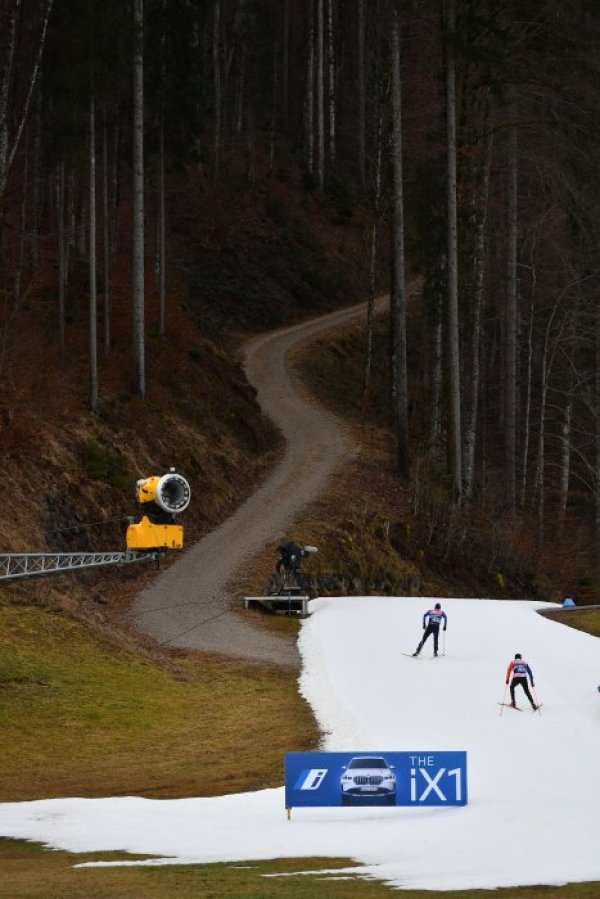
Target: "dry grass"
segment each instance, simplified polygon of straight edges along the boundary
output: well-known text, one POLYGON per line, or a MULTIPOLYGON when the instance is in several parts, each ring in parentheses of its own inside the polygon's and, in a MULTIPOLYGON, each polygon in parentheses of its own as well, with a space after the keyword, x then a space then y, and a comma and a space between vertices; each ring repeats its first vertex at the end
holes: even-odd
POLYGON ((135 794, 152 797, 224 794, 281 784, 283 753, 290 749, 303 750, 314 746, 318 736, 312 713, 297 693, 296 677, 292 672, 213 657, 175 652, 172 672, 49 610, 0 606, 0 711, 4 746, 0 776, 0 799, 5 801, 72 795, 89 796, 135 794), (256 753, 258 741, 264 749, 256 753))
MULTIPOLYGON (((284 896, 288 899, 374 899, 399 895, 382 882, 368 878, 356 863, 348 859, 287 859, 204 865, 176 865, 149 867, 73 867, 87 862, 131 860, 137 858, 119 853, 89 853, 75 854, 59 851, 45 851, 37 845, 18 841, 0 840, 0 897, 7 899, 46 899, 59 896, 65 899, 162 899, 169 897, 184 899, 269 899, 284 896)), ((493 890, 494 899, 596 899, 599 888, 597 884, 572 884, 558 887, 538 886, 493 890)), ((489 899, 490 890, 446 892, 410 890, 410 899, 489 899)))
POLYGON ((567 626, 583 631, 597 637, 600 637, 600 609, 596 608, 582 609, 555 610, 543 611, 542 614, 549 618, 567 626))
POLYGON ((0 897, 35 897, 46 899, 50 896, 89 899, 100 897, 126 899, 163 899, 167 897, 202 899, 225 897, 240 899, 266 899, 284 894, 292 899, 364 899, 390 895, 390 890, 381 883, 359 878, 336 880, 334 873, 326 878, 317 872, 357 866, 352 861, 341 859, 308 859, 212 865, 178 865, 145 867, 74 868, 89 861, 130 861, 137 857, 114 853, 75 854, 44 851, 37 846, 17 841, 0 841, 0 897), (312 870, 316 875, 289 876, 312 870))

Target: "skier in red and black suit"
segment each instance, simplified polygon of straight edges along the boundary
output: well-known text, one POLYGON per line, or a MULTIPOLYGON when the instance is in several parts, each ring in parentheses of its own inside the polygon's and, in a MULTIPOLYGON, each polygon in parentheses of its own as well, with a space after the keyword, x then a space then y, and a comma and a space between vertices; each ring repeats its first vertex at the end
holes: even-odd
POLYGON ((442 611, 440 603, 436 603, 434 609, 428 610, 423 617, 423 628, 425 632, 413 656, 418 656, 423 646, 430 635, 433 634, 434 644, 434 656, 438 656, 438 647, 439 631, 442 620, 444 621, 444 632, 447 628, 447 617, 444 611, 442 611))
POLYGON ((506 674, 506 684, 510 684, 511 704, 512 708, 516 706, 515 697, 515 690, 517 686, 521 686, 530 702, 533 710, 536 711, 538 707, 534 701, 529 690, 528 677, 531 682, 532 689, 535 687, 532 671, 527 663, 522 658, 522 654, 516 653, 514 659, 509 663, 506 674))

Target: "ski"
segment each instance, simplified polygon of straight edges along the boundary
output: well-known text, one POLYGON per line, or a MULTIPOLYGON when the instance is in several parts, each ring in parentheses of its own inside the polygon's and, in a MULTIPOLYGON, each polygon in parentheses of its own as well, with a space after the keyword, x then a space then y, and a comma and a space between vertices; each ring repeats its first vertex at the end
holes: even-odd
MULTIPOLYGON (((510 703, 503 702, 499 702, 498 704, 504 707, 511 708, 515 710, 521 711, 525 710, 520 707, 511 705, 510 703)), ((541 703, 537 705, 536 709, 532 709, 532 713, 540 710, 543 704, 544 703, 541 703)))
MULTIPOLYGON (((433 659, 437 656, 431 656, 423 655, 425 656, 420 655, 416 656, 413 654, 406 653, 402 653, 402 655, 409 658, 420 659, 433 659)), ((441 656, 439 655, 437 657, 438 658, 441 656)))

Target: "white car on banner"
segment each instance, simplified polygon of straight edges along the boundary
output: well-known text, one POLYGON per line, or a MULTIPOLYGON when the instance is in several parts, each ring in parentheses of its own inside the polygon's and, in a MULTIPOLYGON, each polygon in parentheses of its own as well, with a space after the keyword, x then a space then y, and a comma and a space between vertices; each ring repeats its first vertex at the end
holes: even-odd
POLYGON ((382 756, 354 756, 343 769, 341 780, 341 801, 343 805, 358 804, 366 801, 371 804, 378 800, 387 804, 396 804, 396 777, 392 768, 382 756))

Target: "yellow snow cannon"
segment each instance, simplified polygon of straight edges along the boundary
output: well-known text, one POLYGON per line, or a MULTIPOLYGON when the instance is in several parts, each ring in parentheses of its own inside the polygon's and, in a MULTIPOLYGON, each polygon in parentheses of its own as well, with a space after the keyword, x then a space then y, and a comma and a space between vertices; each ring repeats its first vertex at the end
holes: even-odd
POLYGON ((136 496, 145 513, 140 521, 129 525, 126 536, 127 549, 139 551, 147 550, 151 551, 183 548, 183 526, 174 523, 175 516, 183 512, 190 505, 191 489, 186 479, 172 469, 169 473, 162 476, 153 476, 138 480, 136 487, 136 496))

